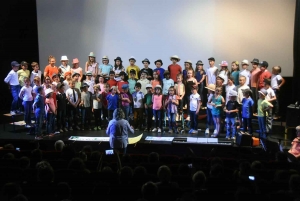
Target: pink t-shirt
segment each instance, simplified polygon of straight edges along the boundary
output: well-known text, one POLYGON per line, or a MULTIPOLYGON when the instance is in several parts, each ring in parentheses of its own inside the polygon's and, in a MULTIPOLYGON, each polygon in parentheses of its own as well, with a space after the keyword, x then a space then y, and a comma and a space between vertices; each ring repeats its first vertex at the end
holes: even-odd
POLYGON ((54 99, 52 98, 46 98, 46 102, 45 100, 46 106, 46 112, 49 113, 54 113, 51 111, 55 111, 56 109, 56 107, 54 103, 54 99))
POLYGON ((162 106, 162 100, 163 96, 161 95, 153 95, 153 101, 152 99, 153 105, 153 109, 156 110, 160 110, 162 106))
POLYGON ((98 83, 99 87, 100 85, 100 91, 101 89, 100 93, 101 95, 104 91, 104 83, 98 83))
POLYGON ((256 87, 257 85, 258 78, 258 74, 261 70, 258 68, 257 68, 251 72, 251 78, 250 79, 251 83, 251 87, 256 87))

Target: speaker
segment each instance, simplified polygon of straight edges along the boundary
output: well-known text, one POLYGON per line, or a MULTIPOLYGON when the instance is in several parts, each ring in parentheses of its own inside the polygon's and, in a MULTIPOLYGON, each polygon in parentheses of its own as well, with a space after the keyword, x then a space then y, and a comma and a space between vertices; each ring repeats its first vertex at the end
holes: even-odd
POLYGON ((243 134, 239 132, 238 133, 236 136, 236 144, 239 146, 252 146, 252 136, 247 134, 243 134))
POLYGON ((298 127, 296 126, 300 125, 300 109, 298 105, 298 107, 292 104, 287 107, 286 122, 286 126, 289 127, 298 127))

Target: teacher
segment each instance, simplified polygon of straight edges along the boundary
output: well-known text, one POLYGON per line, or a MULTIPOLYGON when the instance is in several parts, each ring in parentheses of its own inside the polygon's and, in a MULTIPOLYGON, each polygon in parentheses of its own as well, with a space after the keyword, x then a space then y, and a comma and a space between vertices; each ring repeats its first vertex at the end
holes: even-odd
POLYGON ((110 136, 110 147, 115 150, 122 151, 124 156, 126 153, 128 141, 128 132, 132 133, 133 135, 134 131, 134 130, 132 126, 131 127, 128 121, 124 119, 125 115, 122 109, 118 108, 114 110, 113 114, 113 118, 109 123, 108 127, 106 131, 106 134, 110 136))

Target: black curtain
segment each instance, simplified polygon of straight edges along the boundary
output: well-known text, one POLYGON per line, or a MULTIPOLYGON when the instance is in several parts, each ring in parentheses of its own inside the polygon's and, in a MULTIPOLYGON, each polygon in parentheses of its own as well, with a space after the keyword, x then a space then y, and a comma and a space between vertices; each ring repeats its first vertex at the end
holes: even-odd
POLYGON ((293 53, 294 53, 293 57, 294 57, 293 77, 293 90, 292 97, 294 102, 298 101, 299 105, 300 103, 300 0, 296 0, 295 16, 294 35, 294 49, 293 53))

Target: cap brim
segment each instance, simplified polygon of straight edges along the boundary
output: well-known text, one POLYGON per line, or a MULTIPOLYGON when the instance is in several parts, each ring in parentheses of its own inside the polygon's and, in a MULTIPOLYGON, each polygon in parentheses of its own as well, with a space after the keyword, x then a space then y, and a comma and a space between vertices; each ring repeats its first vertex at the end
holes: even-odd
POLYGON ((212 88, 204 87, 207 89, 213 91, 215 91, 215 89, 210 89, 212 88))

